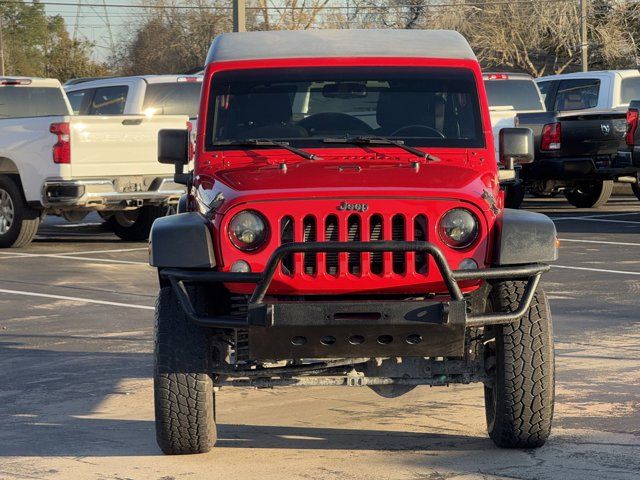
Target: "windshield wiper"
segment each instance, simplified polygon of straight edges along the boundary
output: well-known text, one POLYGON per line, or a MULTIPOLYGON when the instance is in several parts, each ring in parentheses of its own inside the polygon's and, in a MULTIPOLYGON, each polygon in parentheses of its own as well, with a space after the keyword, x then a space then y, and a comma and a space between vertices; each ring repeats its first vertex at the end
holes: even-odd
POLYGON ((407 145, 401 140, 396 140, 384 137, 376 136, 344 136, 346 137, 330 138, 324 138, 323 143, 348 143, 358 145, 373 145, 377 144, 384 145, 393 145, 426 160, 435 161, 441 161, 438 157, 413 147, 407 145))
POLYGON ((323 158, 319 156, 297 148, 290 146, 288 142, 283 142, 266 139, 253 139, 236 140, 220 141, 212 143, 215 146, 253 146, 257 147, 270 146, 276 146, 287 150, 299 156, 309 160, 323 160, 323 158))

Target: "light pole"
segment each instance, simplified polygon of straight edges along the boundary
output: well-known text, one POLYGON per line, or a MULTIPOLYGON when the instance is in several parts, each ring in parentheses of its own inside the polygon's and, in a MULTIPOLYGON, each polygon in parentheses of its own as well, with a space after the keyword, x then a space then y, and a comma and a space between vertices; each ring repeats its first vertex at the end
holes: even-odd
POLYGON ((5 74, 5 58, 4 47, 3 32, 3 28, 2 13, 0 13, 0 76, 4 76, 5 74))
POLYGON ((581 43, 582 65, 582 71, 588 71, 588 54, 587 21, 587 0, 580 0, 581 18, 580 16, 581 30, 581 43))
POLYGON ((233 32, 242 32, 246 31, 246 15, 245 0, 233 0, 233 32))

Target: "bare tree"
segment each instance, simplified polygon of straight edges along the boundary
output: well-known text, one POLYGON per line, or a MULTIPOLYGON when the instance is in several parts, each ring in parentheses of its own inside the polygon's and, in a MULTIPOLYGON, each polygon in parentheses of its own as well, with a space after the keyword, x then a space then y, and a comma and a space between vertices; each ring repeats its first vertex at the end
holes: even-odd
POLYGON ((282 1, 270 0, 257 0, 257 12, 254 29, 267 30, 304 30, 317 26, 318 22, 322 20, 321 15, 330 1, 331 0, 286 0, 282 1))
POLYGON ((226 2, 222 0, 188 0, 184 3, 173 0, 150 0, 143 3, 148 7, 141 16, 133 19, 128 39, 114 56, 113 62, 119 71, 125 74, 180 73, 203 65, 212 40, 218 34, 232 29, 231 13, 226 2), (195 7, 190 9, 164 8, 178 5, 195 7))
POLYGON ((450 10, 443 10, 433 18, 433 22, 440 27, 457 29, 467 37, 482 64, 488 67, 500 67, 524 71, 538 77, 548 72, 561 73, 579 58, 580 49, 578 4, 574 2, 551 2, 544 0, 533 0, 528 3, 511 4, 491 2, 474 2, 472 7, 461 0, 460 11, 453 15, 450 10))

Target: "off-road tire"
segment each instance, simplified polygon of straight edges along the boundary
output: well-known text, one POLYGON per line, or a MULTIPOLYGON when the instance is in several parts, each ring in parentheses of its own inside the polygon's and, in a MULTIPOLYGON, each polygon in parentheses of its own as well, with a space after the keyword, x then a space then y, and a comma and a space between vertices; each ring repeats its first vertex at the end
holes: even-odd
POLYGON ((197 326, 184 316, 176 296, 170 287, 161 288, 157 301, 155 319, 155 347, 154 390, 156 439, 161 450, 166 454, 192 454, 208 452, 215 443, 217 434, 215 420, 215 402, 212 378, 210 374, 213 360, 217 353, 214 349, 210 330, 197 326))
POLYGON ((26 203, 20 188, 10 176, 4 175, 0 175, 0 192, 5 192, 8 196, 11 202, 11 206, 13 213, 13 217, 11 225, 5 233, 0 233, 0 248, 18 248, 26 246, 31 243, 37 232, 40 222, 40 215, 38 211, 30 208, 26 203))
POLYGON ((598 208, 606 204, 610 197, 613 191, 614 182, 611 180, 605 180, 603 181, 594 181, 579 187, 565 190, 564 194, 569 203, 578 208, 598 208))
POLYGON ((168 211, 166 206, 144 206, 137 210, 137 218, 130 225, 126 225, 119 221, 117 214, 110 217, 107 221, 108 226, 117 236, 123 240, 136 242, 140 241, 144 241, 148 239, 153 223, 156 219, 167 215, 168 211))
MULTIPOLYGON (((499 448, 538 448, 546 442, 550 434, 554 408, 555 373, 552 322, 550 312, 544 291, 539 286, 527 313, 516 322, 488 329, 487 333, 496 339, 487 344, 487 357, 494 356, 495 363, 488 361, 489 371, 495 380, 492 386, 485 386, 485 404, 488 432, 490 437, 499 448)), ((490 295, 490 303, 492 311, 515 311, 524 293, 526 283, 509 281, 496 284, 490 295)))
POLYGON ((519 184, 509 185, 505 188, 505 206, 508 208, 516 209, 520 208, 525 196, 525 188, 523 183, 517 183, 519 184))

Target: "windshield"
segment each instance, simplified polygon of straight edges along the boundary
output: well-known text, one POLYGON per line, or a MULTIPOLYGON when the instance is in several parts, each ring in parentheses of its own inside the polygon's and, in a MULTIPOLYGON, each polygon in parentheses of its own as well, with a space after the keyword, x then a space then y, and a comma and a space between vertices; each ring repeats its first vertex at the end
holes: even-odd
POLYGON ((187 115, 191 118, 197 117, 198 112, 201 88, 202 82, 177 82, 173 83, 157 83, 147 85, 143 107, 143 111, 161 115, 187 115))
POLYGON ((626 105, 635 100, 640 100, 640 77, 624 78, 621 84, 621 104, 626 105))
POLYGON ((537 111, 544 110, 539 93, 534 80, 489 80, 485 81, 489 105, 491 107, 510 107, 517 111, 537 111))
POLYGON ((59 88, 48 88, 17 86, 2 86, 0 89, 0 118, 12 118, 54 116, 68 115, 69 111, 62 92, 59 88))
MULTIPOLYGON (((323 146, 322 139, 373 135, 396 139, 413 146, 484 147, 477 91, 473 72, 465 69, 373 67, 352 68, 317 68, 244 70, 221 72, 214 75, 207 127, 207 148, 211 149, 226 142, 250 139, 265 139, 286 141, 295 146, 323 146)), ((354 147, 345 143, 331 147, 354 147)))

